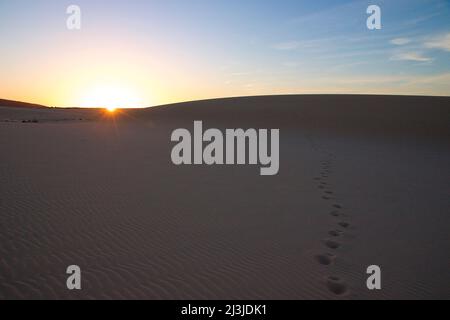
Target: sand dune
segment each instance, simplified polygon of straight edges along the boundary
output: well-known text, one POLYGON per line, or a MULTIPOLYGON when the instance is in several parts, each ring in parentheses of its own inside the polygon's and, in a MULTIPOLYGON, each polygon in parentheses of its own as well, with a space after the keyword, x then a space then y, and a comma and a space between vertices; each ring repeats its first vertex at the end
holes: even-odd
POLYGON ((0 106, 6 106, 10 108, 16 108, 35 109, 46 109, 49 107, 42 105, 29 103, 18 101, 2 99, 0 99, 0 106))
POLYGON ((113 117, 105 115, 101 110, 39 109, 0 107, 0 299, 370 299, 450 299, 450 199, 449 195, 450 167, 450 98, 379 96, 268 96, 200 101, 139 110, 121 111, 113 117), (170 159, 170 134, 175 128, 192 127, 193 120, 202 120, 205 126, 219 128, 280 128, 280 171, 277 176, 261 177, 254 166, 174 166, 170 159), (82 268, 82 291, 69 291, 66 287, 66 267, 74 263, 82 268), (366 267, 376 264, 382 268, 382 291, 369 291, 366 287, 366 267), (35 118, 37 123, 21 123, 35 118))

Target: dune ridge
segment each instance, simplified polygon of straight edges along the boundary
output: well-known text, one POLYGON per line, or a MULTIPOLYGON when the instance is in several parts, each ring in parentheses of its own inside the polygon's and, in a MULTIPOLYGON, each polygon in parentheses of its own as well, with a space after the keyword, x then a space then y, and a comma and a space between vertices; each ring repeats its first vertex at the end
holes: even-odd
POLYGON ((30 103, 23 102, 19 101, 3 99, 0 99, 0 106, 14 108, 20 108, 35 109, 39 109, 48 108, 48 107, 43 105, 30 103))

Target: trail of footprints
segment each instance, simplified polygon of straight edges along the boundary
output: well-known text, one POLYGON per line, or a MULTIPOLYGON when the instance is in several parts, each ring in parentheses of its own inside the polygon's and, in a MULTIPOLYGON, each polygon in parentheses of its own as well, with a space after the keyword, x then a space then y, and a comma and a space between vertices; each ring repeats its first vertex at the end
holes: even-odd
MULTIPOLYGON (((328 158, 321 162, 321 169, 320 175, 314 179, 318 183, 318 187, 321 191, 321 196, 324 201, 328 201, 330 204, 330 219, 334 220, 336 225, 335 229, 328 231, 328 237, 322 240, 324 247, 328 252, 316 256, 316 261, 321 265, 329 267, 333 265, 338 255, 338 250, 343 244, 340 240, 347 230, 351 225, 343 211, 343 206, 337 202, 333 189, 328 181, 330 174, 332 174, 333 156, 331 153, 328 158)), ((345 295, 349 290, 345 280, 335 276, 327 276, 325 282, 328 289, 333 293, 337 295, 345 295)))

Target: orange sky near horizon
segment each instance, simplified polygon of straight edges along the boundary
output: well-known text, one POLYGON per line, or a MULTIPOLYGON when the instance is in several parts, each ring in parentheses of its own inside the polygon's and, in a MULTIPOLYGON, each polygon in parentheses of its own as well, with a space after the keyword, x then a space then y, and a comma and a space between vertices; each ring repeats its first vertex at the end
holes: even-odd
POLYGON ((374 31, 366 29, 367 5, 364 1, 287 1, 281 5, 275 1, 214 1, 200 0, 193 3, 186 1, 116 1, 78 0, 82 15, 81 30, 68 30, 66 4, 52 0, 33 1, 17 0, 13 1, 0 1, 0 38, 9 40, 2 41, 0 65, 0 98, 60 107, 140 108, 185 101, 238 96, 289 94, 357 94, 450 95, 450 31, 449 27, 450 3, 440 0, 431 0, 425 5, 421 0, 401 0, 383 3, 383 29, 374 31), (405 12, 405 2, 410 10, 405 12))

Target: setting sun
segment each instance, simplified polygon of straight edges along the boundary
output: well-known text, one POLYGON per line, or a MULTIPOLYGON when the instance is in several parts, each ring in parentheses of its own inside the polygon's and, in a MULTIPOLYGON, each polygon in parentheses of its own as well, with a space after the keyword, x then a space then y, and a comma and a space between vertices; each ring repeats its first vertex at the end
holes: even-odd
POLYGON ((92 107, 99 107, 104 108, 110 112, 114 112, 118 108, 135 108, 143 106, 143 102, 138 93, 134 90, 124 85, 110 84, 106 84, 104 85, 99 85, 88 89, 81 97, 80 105, 87 108, 92 107))

